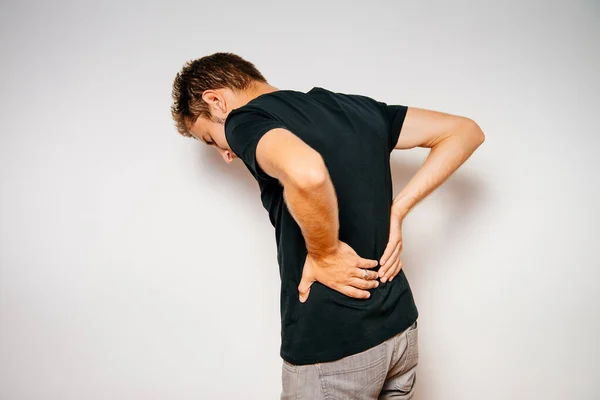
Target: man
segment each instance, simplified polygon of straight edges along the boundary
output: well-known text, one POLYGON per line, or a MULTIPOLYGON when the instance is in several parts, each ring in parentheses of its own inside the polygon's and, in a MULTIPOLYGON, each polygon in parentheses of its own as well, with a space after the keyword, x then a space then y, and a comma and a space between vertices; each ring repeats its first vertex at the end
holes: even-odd
POLYGON ((239 157, 259 184, 262 202, 275 229, 281 286, 280 306, 281 316, 282 398, 335 399, 409 399, 413 397, 418 359, 417 336, 417 309, 400 260, 402 248, 402 223, 408 212, 462 164, 484 140, 484 133, 471 119, 439 112, 380 102, 365 96, 337 93, 318 87, 306 92, 279 89, 269 84, 253 64, 232 53, 216 53, 187 63, 174 80, 172 115, 179 133, 203 141, 217 149, 227 163, 239 157), (397 196, 393 197, 389 155, 393 149, 407 149, 427 146, 431 150, 424 164, 397 196))

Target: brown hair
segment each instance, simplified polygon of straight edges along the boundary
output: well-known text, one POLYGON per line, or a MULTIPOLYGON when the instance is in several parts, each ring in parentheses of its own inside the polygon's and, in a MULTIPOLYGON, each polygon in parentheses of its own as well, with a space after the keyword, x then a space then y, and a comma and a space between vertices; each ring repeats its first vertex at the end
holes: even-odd
POLYGON ((233 53, 219 52, 185 63, 182 69, 176 76, 173 84, 172 95, 174 102, 170 109, 178 132, 183 136, 192 137, 189 130, 198 117, 213 119, 207 103, 202 98, 203 92, 208 89, 229 88, 233 90, 245 90, 255 81, 268 82, 252 63, 233 53))

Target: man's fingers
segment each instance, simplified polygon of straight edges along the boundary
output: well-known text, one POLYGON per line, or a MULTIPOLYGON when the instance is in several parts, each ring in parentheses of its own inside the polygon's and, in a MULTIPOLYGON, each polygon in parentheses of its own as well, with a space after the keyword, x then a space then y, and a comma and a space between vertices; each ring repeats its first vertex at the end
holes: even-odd
POLYGON ((393 275, 391 276, 390 280, 391 282, 394 278, 400 271, 402 267, 402 261, 400 260, 397 266, 393 275))
POLYGON ((362 268, 355 268, 351 276, 366 280, 374 280, 378 278, 378 274, 377 272, 362 268), (366 275, 365 273, 366 270, 366 275))
POLYGON ((390 258, 386 264, 387 267, 389 263, 391 265, 390 261, 396 260, 401 249, 402 245, 402 241, 399 241, 394 249, 394 250, 390 258))
POLYGON ((344 295, 345 294, 350 297, 359 298, 365 299, 370 297, 370 292, 363 290, 350 286, 344 286, 341 291, 344 295))
POLYGON ((384 253, 380 259, 380 264, 383 266, 390 257, 392 253, 395 249, 398 243, 399 242, 395 240, 395 238, 390 237, 384 253))
POLYGON ((386 262, 382 264, 381 263, 382 267, 378 272, 380 277, 383 277, 393 263, 394 260, 398 253, 401 242, 398 242, 394 248, 389 258, 387 258, 386 262))
POLYGON ((399 257, 400 253, 401 253, 403 244, 402 240, 400 240, 397 245, 392 255, 385 265, 386 270, 390 269, 399 257))
POLYGON ((390 280, 397 268, 398 264, 399 262, 400 264, 400 258, 398 257, 392 264, 389 268, 386 273, 382 279, 383 282, 387 281, 385 280, 390 280))
POLYGON ((379 269, 378 273, 379 277, 384 277, 393 263, 394 263, 395 259, 394 257, 397 257, 399 247, 400 243, 397 243, 391 256, 386 260, 385 264, 382 264, 382 268, 379 269))
POLYGON ((373 268, 377 266, 378 264, 377 260, 366 259, 364 258, 360 258, 358 263, 358 267, 363 268, 373 268))
MULTIPOLYGON (((366 280, 377 280, 378 276, 378 273, 375 271, 371 271, 366 269, 362 269, 363 271, 367 271, 366 277, 365 275, 364 277, 362 276, 359 277, 366 280)), ((364 275, 364 273, 362 274, 364 275)))
POLYGON ((372 289, 378 287, 380 281, 376 280, 368 280, 356 278, 352 278, 349 282, 349 285, 359 289, 372 289))

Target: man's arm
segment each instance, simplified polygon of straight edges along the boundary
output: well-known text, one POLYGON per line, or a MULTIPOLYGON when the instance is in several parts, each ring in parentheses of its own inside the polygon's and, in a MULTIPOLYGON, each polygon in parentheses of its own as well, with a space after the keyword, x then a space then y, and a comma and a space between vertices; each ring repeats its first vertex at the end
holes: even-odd
POLYGON ((457 170, 484 141, 485 135, 478 125, 472 119, 431 110, 409 107, 407 111, 395 149, 408 149, 416 147, 430 148, 431 150, 423 164, 407 184, 395 197, 392 204, 390 232, 387 246, 380 260, 381 267, 378 272, 382 282, 393 279, 401 269, 402 263, 399 257, 402 249, 402 221, 411 209, 445 181, 453 172, 457 170))
POLYGON ((484 133, 474 121, 468 118, 425 109, 409 107, 397 142, 394 149, 408 149, 416 147, 431 148, 430 152, 424 163, 404 188, 395 196, 393 204, 398 213, 406 214, 417 204, 445 181, 452 173, 458 169, 483 142, 485 138, 484 133))
POLYGON ((369 291, 360 289, 371 289, 378 285, 376 272, 370 271, 366 272, 362 269, 377 267, 377 261, 362 258, 348 245, 339 241, 339 226, 338 205, 334 187, 324 162, 320 154, 291 132, 282 128, 276 128, 265 133, 257 144, 256 159, 263 171, 279 180, 284 188, 284 199, 292 215, 300 227, 305 240, 308 253, 299 287, 300 301, 305 302, 312 282, 317 281, 333 289, 352 297, 363 298, 369 297, 369 291))
POLYGON ((256 153, 257 162, 266 173, 278 179, 284 187, 284 198, 293 216, 299 224, 306 242, 308 252, 315 257, 323 257, 335 252, 338 244, 339 219, 337 197, 326 167, 320 154, 291 132, 285 129, 277 128, 268 132, 262 137, 257 146, 256 153))

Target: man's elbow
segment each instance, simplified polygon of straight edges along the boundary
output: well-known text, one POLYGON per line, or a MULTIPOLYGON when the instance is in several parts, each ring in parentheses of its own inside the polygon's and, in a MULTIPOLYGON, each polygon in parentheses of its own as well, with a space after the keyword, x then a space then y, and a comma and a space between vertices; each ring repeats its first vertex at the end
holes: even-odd
POLYGON ((468 117, 456 117, 452 127, 444 135, 440 135, 436 141, 429 147, 433 147, 451 137, 458 138, 469 148, 475 149, 481 145, 485 141, 485 136, 482 130, 476 122, 468 117))
POLYGON ((477 145, 481 145, 485 140, 485 134, 477 123, 473 120, 469 118, 465 118, 466 127, 464 130, 465 133, 468 134, 477 145))
POLYGON ((321 156, 318 154, 308 160, 304 160, 291 168, 288 174, 289 181, 295 186, 300 189, 309 190, 322 186, 328 179, 328 172, 325 163, 321 156))

